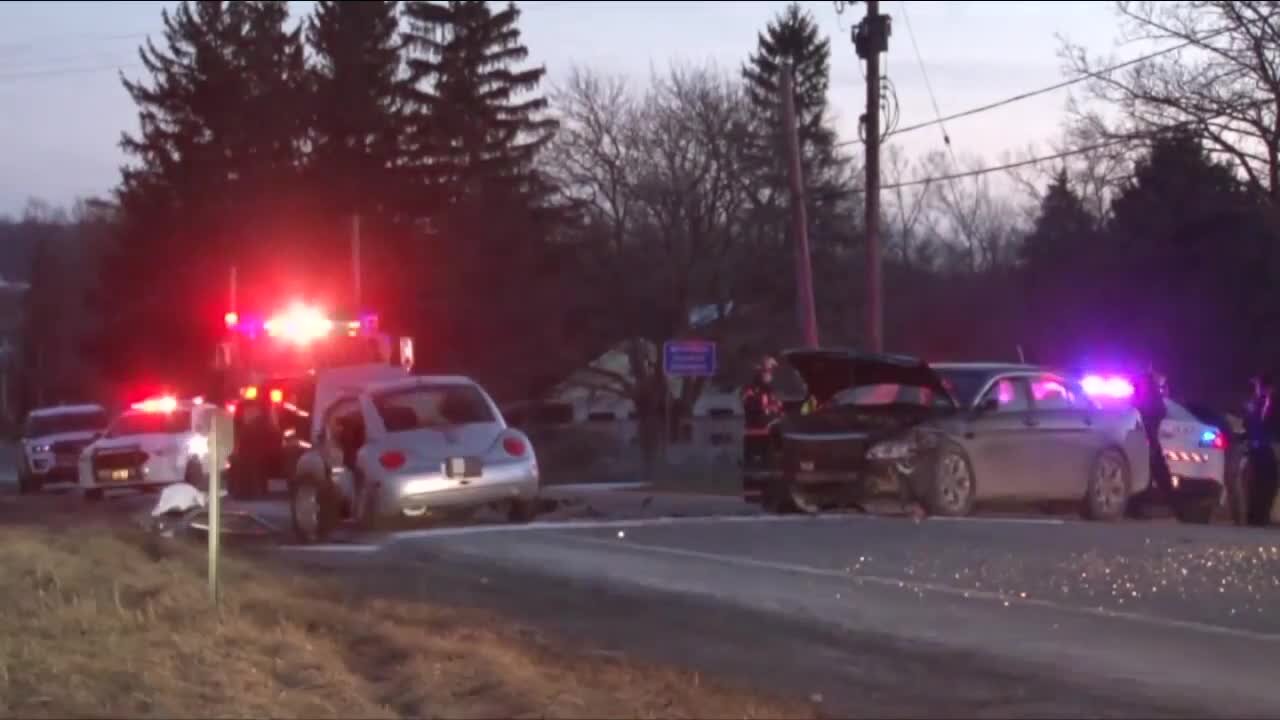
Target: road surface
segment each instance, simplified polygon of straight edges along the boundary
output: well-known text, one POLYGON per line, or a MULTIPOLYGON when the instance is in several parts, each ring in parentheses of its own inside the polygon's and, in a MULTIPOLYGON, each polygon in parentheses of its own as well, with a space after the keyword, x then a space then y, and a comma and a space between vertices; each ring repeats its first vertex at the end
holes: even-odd
MULTIPOLYGON (((345 536, 332 546, 280 547, 279 559, 291 568, 336 570, 360 574, 358 586, 371 592, 420 594, 435 602, 492 608, 577 641, 586 651, 650 659, 790 697, 812 697, 824 715, 862 717, 1280 717, 1280 534, 1271 530, 1188 526, 1166 521, 1099 524, 1045 517, 911 520, 853 515, 781 518, 761 515, 731 499, 568 488, 554 491, 563 504, 543 520, 522 526, 499 523, 437 527, 372 537, 345 536)), ((136 496, 107 501, 103 510, 136 513, 155 499, 136 496)), ((286 527, 282 502, 242 505, 286 527)))
POLYGON ((394 577, 434 577, 432 597, 452 595, 458 603, 493 604, 615 650, 679 662, 786 692, 816 695, 833 714, 927 716, 1277 716, 1280 712, 1280 614, 1280 536, 1270 532, 1223 527, 1190 527, 1167 522, 1106 525, 1050 519, 909 520, 852 516, 818 518, 653 518, 422 530, 340 547, 285 550, 305 563, 319 559, 393 568, 394 577))

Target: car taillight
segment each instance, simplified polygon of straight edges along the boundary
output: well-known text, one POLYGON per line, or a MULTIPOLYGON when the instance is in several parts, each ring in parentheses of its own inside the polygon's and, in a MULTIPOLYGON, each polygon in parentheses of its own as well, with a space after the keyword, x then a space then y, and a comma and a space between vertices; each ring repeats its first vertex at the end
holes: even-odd
POLYGON ((513 436, 506 436, 502 442, 502 447, 507 454, 513 457, 523 457, 527 449, 525 442, 521 438, 513 436))
POLYGON ((258 388, 255 386, 249 386, 244 389, 242 394, 245 400, 255 400, 258 395, 258 388))
POLYGON ((282 390, 278 389, 272 389, 270 392, 270 399, 271 403, 276 404, 281 404, 283 401, 283 394, 282 390))
POLYGON ((389 451, 382 453, 379 457, 379 461, 382 466, 389 470, 394 470, 403 466, 406 461, 405 455, 399 451, 389 451))

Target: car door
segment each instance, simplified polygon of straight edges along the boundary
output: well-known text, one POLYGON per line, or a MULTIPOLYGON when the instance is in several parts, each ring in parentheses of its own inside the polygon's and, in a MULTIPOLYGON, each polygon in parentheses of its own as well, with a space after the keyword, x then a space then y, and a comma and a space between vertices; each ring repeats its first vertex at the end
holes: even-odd
POLYGON ((321 451, 335 483, 347 493, 349 497, 353 496, 356 485, 354 471, 349 465, 350 458, 345 456, 342 440, 342 423, 345 418, 361 415, 362 410, 357 398, 345 397, 334 402, 325 413, 321 436, 322 446, 321 451))
POLYGON ((1032 498, 1062 500, 1084 497, 1087 487, 1089 469, 1094 459, 1106 443, 1106 437, 1095 425, 1096 408, 1078 385, 1060 376, 1047 373, 1030 378, 1033 410, 1033 431, 1028 439, 1032 452, 1031 463, 1023 473, 1034 480, 1029 489, 1032 498))
POLYGON ((1029 481, 1020 475, 1028 466, 1030 455, 1025 438, 1032 429, 1029 386, 1025 377, 1010 375, 995 378, 979 397, 963 433, 962 443, 973 466, 980 499, 1019 497, 1025 490, 1029 481))

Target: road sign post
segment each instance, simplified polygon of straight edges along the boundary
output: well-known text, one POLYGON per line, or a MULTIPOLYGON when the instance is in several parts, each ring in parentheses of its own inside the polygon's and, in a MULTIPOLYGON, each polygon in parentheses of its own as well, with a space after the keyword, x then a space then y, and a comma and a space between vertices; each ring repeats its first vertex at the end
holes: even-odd
POLYGON ((210 599, 216 608, 219 598, 219 579, 218 575, 221 529, 221 465, 219 451, 221 442, 230 442, 230 438, 220 438, 218 430, 221 409, 216 409, 212 419, 208 451, 210 468, 209 473, 207 513, 208 563, 208 582, 210 599))

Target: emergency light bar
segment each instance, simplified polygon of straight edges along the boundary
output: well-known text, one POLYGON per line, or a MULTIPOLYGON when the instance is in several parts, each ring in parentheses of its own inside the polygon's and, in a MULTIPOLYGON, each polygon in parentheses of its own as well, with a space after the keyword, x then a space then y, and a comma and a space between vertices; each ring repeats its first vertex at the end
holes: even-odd
POLYGON ((172 396, 163 396, 165 397, 152 398, 132 404, 131 407, 133 410, 147 413, 172 413, 177 409, 178 403, 177 399, 172 396))
POLYGON ((1086 394, 1096 397, 1102 397, 1112 399, 1126 399, 1132 397, 1135 391, 1132 382, 1121 376, 1105 376, 1093 374, 1084 377, 1080 383, 1086 394))
POLYGON ((264 323, 264 328, 268 335, 299 344, 306 344, 325 337, 332 331, 334 322, 316 308, 295 304, 286 311, 271 318, 264 323))

